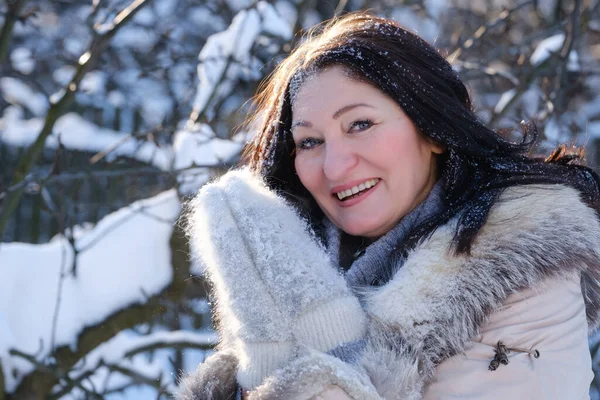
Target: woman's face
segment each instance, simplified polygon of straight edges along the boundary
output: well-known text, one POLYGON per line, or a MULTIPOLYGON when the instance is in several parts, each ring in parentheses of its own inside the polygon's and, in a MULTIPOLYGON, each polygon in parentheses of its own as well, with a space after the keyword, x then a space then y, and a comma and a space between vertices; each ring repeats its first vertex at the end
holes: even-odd
POLYGON ((351 235, 375 238, 386 233, 422 201, 426 198, 437 179, 434 154, 442 153, 442 149, 425 138, 395 101, 371 85, 350 78, 342 67, 331 67, 307 79, 298 90, 292 109, 293 114, 292 133, 296 148, 295 166, 300 180, 316 201, 327 217, 339 228, 351 235))

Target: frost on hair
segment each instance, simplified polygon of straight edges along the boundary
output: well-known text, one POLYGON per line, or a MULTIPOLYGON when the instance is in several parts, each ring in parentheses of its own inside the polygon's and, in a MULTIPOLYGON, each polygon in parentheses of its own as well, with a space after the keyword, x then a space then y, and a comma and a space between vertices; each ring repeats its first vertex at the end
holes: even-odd
POLYGON ((302 85, 308 80, 313 77, 317 75, 319 71, 316 67, 312 66, 307 69, 303 69, 299 70, 294 74, 290 80, 289 85, 289 92, 290 104, 293 106, 302 85))

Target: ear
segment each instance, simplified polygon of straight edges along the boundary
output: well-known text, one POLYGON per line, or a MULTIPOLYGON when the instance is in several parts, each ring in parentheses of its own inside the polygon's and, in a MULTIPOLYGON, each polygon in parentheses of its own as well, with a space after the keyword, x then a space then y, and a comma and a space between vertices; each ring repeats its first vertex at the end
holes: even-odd
POLYGON ((432 153, 437 154, 439 154, 437 155, 444 153, 446 150, 445 146, 441 145, 429 138, 426 139, 428 140, 432 153))

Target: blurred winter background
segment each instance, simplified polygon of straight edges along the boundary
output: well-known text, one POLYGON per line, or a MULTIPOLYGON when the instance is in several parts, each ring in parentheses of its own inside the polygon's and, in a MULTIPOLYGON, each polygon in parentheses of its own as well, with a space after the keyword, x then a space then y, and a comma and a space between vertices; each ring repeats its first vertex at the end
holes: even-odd
MULTIPOLYGON (((243 145, 252 133, 240 128, 258 84, 291 49, 302 30, 342 12, 365 8, 395 19, 440 47, 471 88, 480 116, 499 129, 518 128, 521 120, 535 120, 544 140, 535 151, 542 154, 559 142, 587 145, 589 163, 596 167, 600 162, 600 0, 264 0, 0 0, 0 306, 0 399, 134 399, 167 398, 174 392, 178 373, 195 368, 217 339, 212 329, 207 288, 189 257, 187 243, 177 222, 184 201, 205 182, 235 164, 243 145)), ((590 342, 595 368, 600 368, 599 338, 590 342)), ((599 399, 597 380, 592 389, 592 399, 599 399)))

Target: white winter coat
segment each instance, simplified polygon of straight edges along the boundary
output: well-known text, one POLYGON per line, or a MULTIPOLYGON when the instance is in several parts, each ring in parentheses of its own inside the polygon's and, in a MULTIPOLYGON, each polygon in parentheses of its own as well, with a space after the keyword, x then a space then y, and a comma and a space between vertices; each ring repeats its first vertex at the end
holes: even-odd
MULTIPOLYGON (((530 185, 506 189, 492 209, 487 221, 474 241, 469 255, 455 255, 450 251, 456 220, 450 221, 413 249, 389 282, 380 287, 368 289, 364 297, 364 308, 369 318, 366 347, 357 365, 346 364, 326 353, 308 352, 300 355, 249 394, 250 399, 309 399, 329 389, 340 387, 352 398, 426 400, 441 399, 586 399, 593 375, 587 341, 588 332, 598 327, 600 296, 600 226, 595 211, 584 204, 576 190, 559 185, 530 185), (508 348, 508 365, 501 364, 492 372, 489 367, 496 354, 499 341, 508 348), (531 355, 539 351, 538 359, 531 355)), ((229 399, 235 389, 236 354, 234 349, 223 348, 182 382, 181 400, 229 399)))

